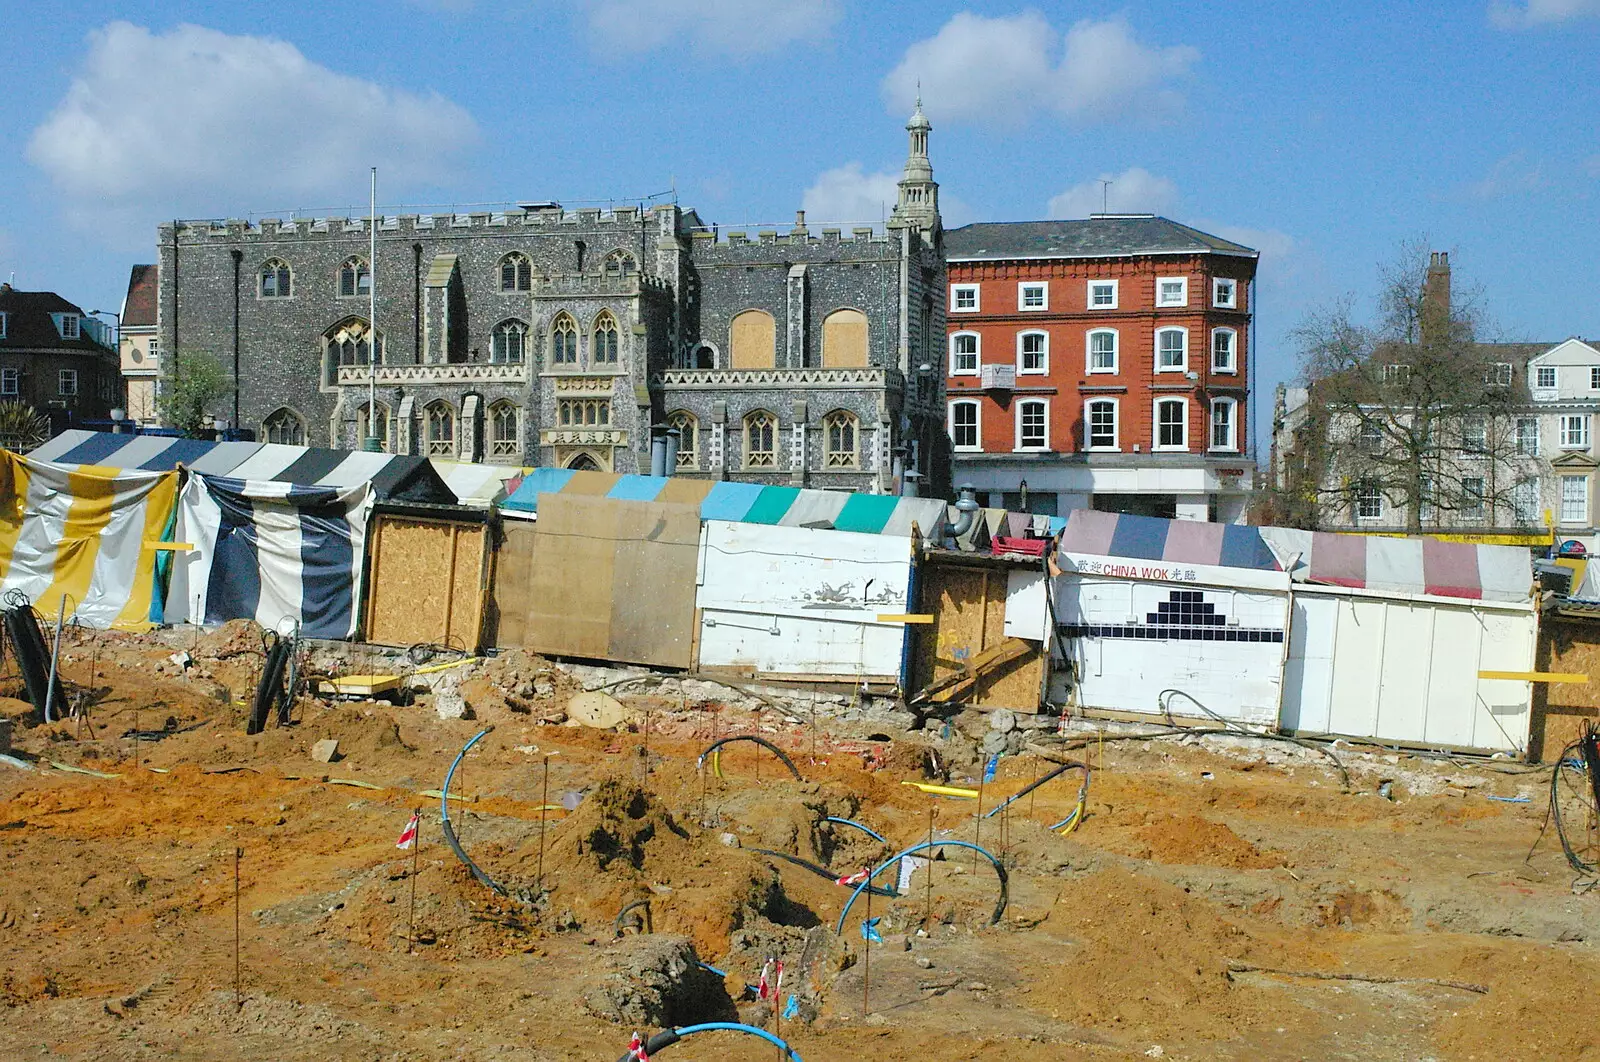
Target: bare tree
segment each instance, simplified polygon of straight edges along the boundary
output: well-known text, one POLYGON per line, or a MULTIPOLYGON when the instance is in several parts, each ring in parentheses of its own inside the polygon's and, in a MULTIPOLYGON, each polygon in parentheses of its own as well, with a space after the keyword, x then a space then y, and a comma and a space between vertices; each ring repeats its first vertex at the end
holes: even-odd
POLYGON ((1504 347, 1479 341, 1483 325, 1476 298, 1452 298, 1448 254, 1426 254, 1421 243, 1408 243, 1394 264, 1384 269, 1373 323, 1357 320, 1354 299, 1347 298, 1309 314, 1296 331, 1308 399, 1281 471, 1285 486, 1276 517, 1301 526, 1344 525, 1394 510, 1404 517, 1381 522, 1415 533, 1427 527, 1469 527, 1494 523, 1498 512, 1526 522, 1526 461, 1520 456, 1516 414, 1525 404, 1519 371, 1504 347))

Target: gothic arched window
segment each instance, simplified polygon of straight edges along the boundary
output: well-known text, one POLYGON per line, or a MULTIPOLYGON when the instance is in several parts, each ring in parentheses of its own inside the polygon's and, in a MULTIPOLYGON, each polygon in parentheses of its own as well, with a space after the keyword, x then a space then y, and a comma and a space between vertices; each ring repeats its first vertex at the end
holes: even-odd
POLYGON ((531 262, 527 256, 519 252, 514 252, 504 256, 500 262, 500 291, 505 292, 525 292, 531 289, 531 262))
POLYGON ((596 320, 594 330, 591 363, 599 365, 615 365, 618 360, 618 340, 619 332, 616 320, 609 312, 603 310, 596 320))

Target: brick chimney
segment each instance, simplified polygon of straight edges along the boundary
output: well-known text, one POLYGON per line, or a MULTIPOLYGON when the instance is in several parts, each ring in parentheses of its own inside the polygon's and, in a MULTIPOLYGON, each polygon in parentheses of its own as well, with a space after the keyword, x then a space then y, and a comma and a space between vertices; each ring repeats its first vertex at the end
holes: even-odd
POLYGON ((1447 252, 1430 252, 1430 260, 1424 281, 1421 297, 1419 328, 1420 337, 1423 342, 1428 342, 1436 336, 1443 341, 1448 335, 1451 310, 1451 272, 1447 252))

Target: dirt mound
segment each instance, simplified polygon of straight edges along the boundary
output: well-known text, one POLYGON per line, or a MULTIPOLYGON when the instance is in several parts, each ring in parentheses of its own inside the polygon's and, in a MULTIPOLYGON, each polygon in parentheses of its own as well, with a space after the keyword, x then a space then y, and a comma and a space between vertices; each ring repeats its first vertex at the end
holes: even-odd
MULTIPOLYGON (((722 843, 719 834, 677 821, 652 792, 627 777, 610 776, 600 781, 572 816, 558 823, 552 820, 543 862, 548 912, 569 913, 591 933, 609 933, 621 907, 637 899, 649 899, 654 930, 688 935, 703 956, 725 952, 729 933, 751 919, 784 907, 778 875, 757 856, 722 843)), ((536 826, 532 837, 495 866, 508 867, 506 875, 530 888, 537 887, 538 847, 536 826)))
POLYGON ((1600 962, 1571 952, 1532 951, 1518 947, 1520 957, 1487 947, 1439 975, 1490 985, 1491 993, 1458 1008, 1440 1022, 1436 1037, 1445 1055, 1452 1058, 1523 1058, 1587 1060, 1600 1059, 1600 1027, 1582 1013, 1582 1008, 1565 1007, 1555 1002, 1589 998, 1600 975, 1600 962))
POLYGON ((1227 960, 1247 958, 1267 964, 1286 964, 1279 942, 1264 940, 1219 915, 1218 909, 1174 886, 1126 871, 1102 871, 1064 886, 1046 925, 1049 931, 1067 938, 1077 947, 1065 953, 1062 966, 1043 969, 1033 991, 1035 999, 1074 1024, 1148 1036, 1161 1029, 1170 1037, 1175 1026, 1188 1038, 1211 1039, 1232 1036, 1242 1029, 1282 1020, 1291 1002, 1228 979, 1227 960))
POLYGON ((1168 864, 1213 866, 1231 869, 1267 869, 1286 865, 1280 854, 1263 851, 1237 835, 1227 825, 1192 815, 1128 810, 1093 820, 1095 829, 1077 832, 1078 839, 1098 847, 1134 858, 1168 864))

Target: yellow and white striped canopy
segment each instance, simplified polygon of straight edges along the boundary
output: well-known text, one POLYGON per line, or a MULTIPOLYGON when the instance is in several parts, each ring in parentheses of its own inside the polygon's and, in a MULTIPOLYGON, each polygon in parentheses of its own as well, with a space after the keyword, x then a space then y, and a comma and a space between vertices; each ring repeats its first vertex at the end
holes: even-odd
POLYGON ((175 512, 179 474, 83 465, 64 466, 34 460, 0 449, 0 593, 20 590, 45 617, 54 618, 64 596, 66 617, 93 628, 139 628, 150 624, 158 543, 170 532, 175 512))

